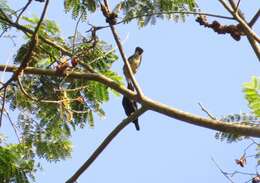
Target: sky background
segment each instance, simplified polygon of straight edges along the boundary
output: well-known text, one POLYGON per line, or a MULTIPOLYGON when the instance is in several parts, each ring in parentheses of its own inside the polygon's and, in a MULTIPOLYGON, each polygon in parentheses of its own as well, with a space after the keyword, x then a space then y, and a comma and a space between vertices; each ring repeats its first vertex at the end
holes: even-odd
MULTIPOLYGON (((116 25, 122 40, 128 37, 124 44, 124 49, 128 56, 132 54, 137 45, 144 49, 143 61, 136 77, 146 96, 176 108, 202 116, 206 116, 201 110, 197 103, 200 102, 215 116, 219 118, 224 115, 249 111, 246 101, 242 92, 242 83, 250 81, 252 75, 259 75, 259 63, 246 38, 242 38, 239 42, 234 41, 229 35, 218 35, 211 30, 203 27, 196 23, 194 17, 190 16, 185 23, 159 20, 156 24, 140 29, 134 21, 126 25, 116 25)), ((214 139, 215 131, 192 125, 149 111, 139 118, 141 131, 137 132, 132 124, 126 127, 112 142, 83 175, 78 179, 78 183, 89 182, 96 183, 105 182, 122 183, 161 182, 165 183, 180 182, 186 183, 191 182, 210 183, 229 182, 219 171, 212 161, 212 156, 224 171, 232 171, 237 170, 255 173, 255 159, 249 160, 247 168, 242 169, 235 165, 234 160, 242 155, 244 149, 251 141, 247 140, 239 143, 229 144, 214 139)), ((121 103, 121 97, 115 97, 112 93, 110 101, 104 104, 104 109, 107 115, 105 119, 95 118, 95 128, 80 129, 73 133, 72 137, 74 148, 71 159, 51 164, 45 161, 41 161, 44 169, 36 174, 36 183, 59 182, 65 182, 86 160, 108 134, 125 116, 121 103)), ((66 37, 73 34, 76 22, 71 20, 71 15, 64 14, 63 1, 51 1, 48 11, 47 18, 57 21, 61 28, 62 34, 66 37)), ((199 0, 198 3, 202 11, 218 14, 228 15, 218 1, 199 0)), ((0 38, 1 63, 5 63, 16 52, 10 39, 0 38)), ((241 1, 245 16, 250 18, 259 8, 258 0, 241 1)), ((116 45, 109 29, 97 32, 100 38, 114 45, 116 45)), ((105 25, 103 18, 96 14, 89 17, 89 22, 96 25, 105 25)), ((28 1, 14 0, 6 0, 13 8, 18 9, 28 1)), ((41 11, 43 4, 39 3, 35 4, 26 15, 37 14, 41 11)), ((123 62, 120 57, 118 61, 114 64, 112 69, 122 75, 123 62)), ((250 176, 235 176, 235 182, 244 182, 249 180, 250 176)), ((5 120, 0 132, 9 131, 9 124, 5 120)), ((79 28, 83 33, 90 28, 83 22, 79 28)), ((256 32, 260 33, 258 21, 256 32)), ((18 46, 22 41, 17 39, 18 46)), ((252 147, 252 153, 256 153, 252 147)), ((226 23, 226 20, 219 20, 226 23)))

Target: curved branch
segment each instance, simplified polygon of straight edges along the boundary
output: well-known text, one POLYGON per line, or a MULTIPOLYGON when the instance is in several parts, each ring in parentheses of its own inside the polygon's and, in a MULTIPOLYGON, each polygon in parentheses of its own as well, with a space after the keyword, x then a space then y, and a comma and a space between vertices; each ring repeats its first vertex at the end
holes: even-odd
POLYGON ((125 119, 120 123, 114 129, 103 141, 93 153, 88 159, 75 173, 71 178, 66 181, 66 183, 74 183, 79 177, 95 160, 102 152, 113 139, 130 123, 135 119, 147 111, 147 109, 143 107, 138 110, 125 119))
MULTIPOLYGON (((123 86, 118 84, 111 79, 101 74, 97 73, 92 73, 72 72, 68 77, 68 79, 78 79, 93 80, 101 83, 111 88, 125 96, 140 103, 149 109, 165 115, 175 119, 189 123, 198 126, 229 133, 234 133, 246 136, 256 137, 260 137, 260 127, 256 126, 248 126, 239 124, 235 124, 221 121, 207 118, 199 116, 174 108, 153 100, 145 96, 142 98, 138 97, 133 91, 129 90, 123 86)), ((28 67, 24 70, 24 74, 46 75, 50 76, 59 77, 64 77, 66 74, 58 74, 55 70, 45 69, 41 69, 28 67)), ((3 71, 6 66, 6 72, 16 72, 17 67, 11 66, 0 65, 0 71, 3 71)))
POLYGON ((141 103, 147 107, 151 110, 152 110, 165 115, 194 125, 203 127, 211 129, 229 133, 233 133, 243 135, 245 136, 260 137, 260 127, 258 126, 248 126, 239 124, 235 124, 218 120, 214 120, 212 119, 206 118, 186 112, 166 105, 156 101, 150 99, 146 97, 144 97, 142 102, 141 103))

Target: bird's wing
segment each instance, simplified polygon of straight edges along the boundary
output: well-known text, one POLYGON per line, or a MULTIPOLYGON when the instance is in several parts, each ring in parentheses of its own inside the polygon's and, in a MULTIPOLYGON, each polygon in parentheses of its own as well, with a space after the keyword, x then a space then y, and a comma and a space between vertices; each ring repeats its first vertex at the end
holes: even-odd
POLYGON ((124 96, 122 102, 123 107, 127 116, 128 116, 135 111, 135 109, 132 102, 128 98, 124 96))
POLYGON ((137 70, 140 66, 142 61, 142 56, 140 54, 140 61, 138 65, 137 70))
POLYGON ((134 55, 133 55, 128 58, 128 62, 132 62, 134 58, 134 55))

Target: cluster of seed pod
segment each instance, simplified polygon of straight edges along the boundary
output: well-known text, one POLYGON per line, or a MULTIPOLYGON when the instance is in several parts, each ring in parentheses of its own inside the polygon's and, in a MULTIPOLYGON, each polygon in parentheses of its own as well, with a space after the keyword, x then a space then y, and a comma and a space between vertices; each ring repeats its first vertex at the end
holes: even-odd
POLYGON ((199 24, 212 29, 219 34, 230 34, 231 37, 237 41, 239 41, 240 40, 242 35, 244 35, 244 34, 242 30, 240 25, 223 25, 217 21, 215 20, 211 23, 208 22, 206 16, 199 16, 198 18, 197 16, 196 22, 200 23, 199 24))

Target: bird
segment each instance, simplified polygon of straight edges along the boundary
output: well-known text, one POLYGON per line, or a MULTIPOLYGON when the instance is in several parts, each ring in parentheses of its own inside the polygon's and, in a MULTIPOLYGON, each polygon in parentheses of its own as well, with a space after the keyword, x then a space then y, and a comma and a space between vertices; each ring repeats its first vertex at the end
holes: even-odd
MULTIPOLYGON (((127 116, 129 116, 138 109, 137 104, 135 101, 130 99, 125 96, 124 96, 122 100, 122 104, 125 112, 127 116)), ((138 122, 138 118, 137 118, 131 122, 135 123, 134 124, 137 131, 141 130, 140 129, 139 123, 138 122)), ((134 90, 133 86, 130 84, 129 86, 128 84, 128 89, 133 90, 134 90)))
MULTIPOLYGON (((135 50, 134 54, 129 57, 128 60, 131 69, 134 75, 137 71, 141 63, 142 59, 142 53, 144 52, 142 48, 140 47, 136 47, 135 50)), ((127 116, 129 116, 134 112, 138 110, 138 108, 137 103, 133 100, 130 99, 125 96, 124 96, 122 100, 122 104, 125 112, 127 116)), ((135 90, 132 84, 130 77, 130 75, 127 69, 126 65, 123 66, 123 71, 127 81, 127 88, 133 91, 135 90)), ((138 118, 136 118, 133 122, 137 131, 141 130, 138 122, 138 118)))
MULTIPOLYGON (((141 63, 142 59, 142 55, 144 51, 141 47, 136 47, 135 50, 134 54, 129 57, 128 60, 129 63, 132 71, 134 75, 137 71, 141 63)), ((127 83, 130 83, 131 79, 130 81, 130 75, 127 69, 126 65, 123 66, 123 71, 127 81, 127 83)))

